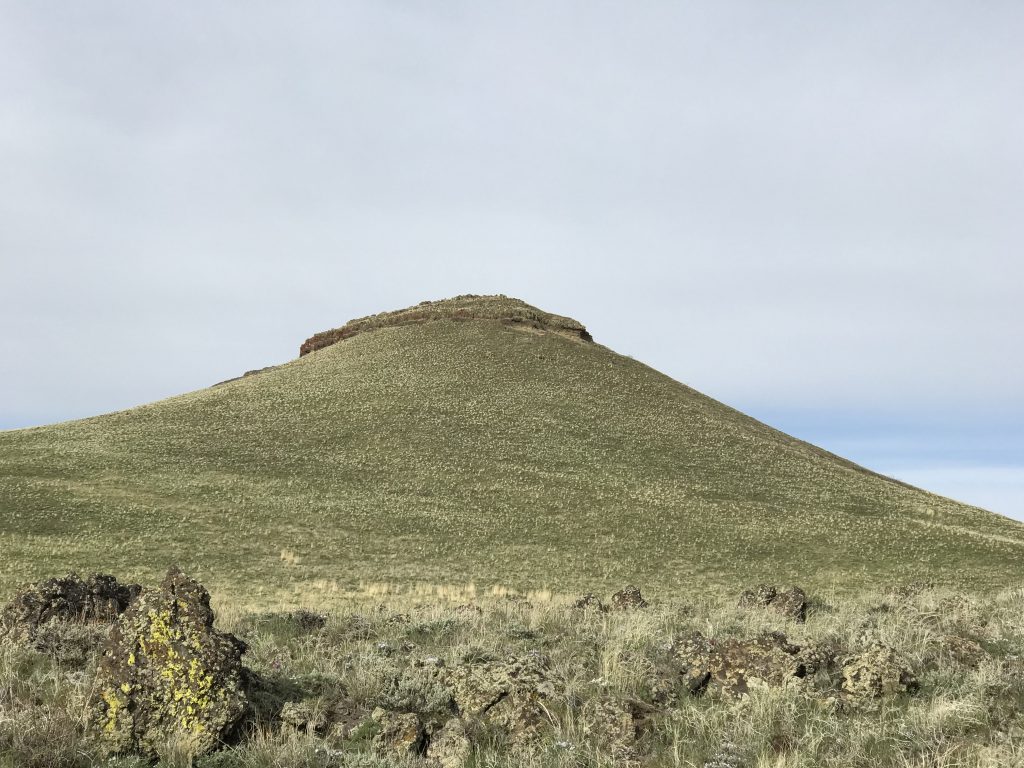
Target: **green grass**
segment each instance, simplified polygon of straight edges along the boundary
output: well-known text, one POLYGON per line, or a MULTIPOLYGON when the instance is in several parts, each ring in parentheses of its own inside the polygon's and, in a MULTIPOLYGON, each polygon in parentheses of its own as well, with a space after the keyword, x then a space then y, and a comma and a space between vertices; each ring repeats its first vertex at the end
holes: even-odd
POLYGON ((893 482, 769 428, 627 357, 565 333, 501 319, 510 311, 538 311, 509 299, 473 299, 477 320, 447 320, 443 301, 430 305, 430 317, 408 325, 374 321, 374 328, 265 372, 146 406, 85 420, 0 434, 0 590, 71 569, 107 572, 152 583, 174 562, 203 580, 216 593, 252 605, 324 600, 369 583, 502 584, 521 589, 546 586, 559 592, 606 591, 628 582, 667 591, 695 584, 735 586, 761 580, 854 590, 873 583, 924 579, 976 590, 1020 584, 1024 525, 893 482))

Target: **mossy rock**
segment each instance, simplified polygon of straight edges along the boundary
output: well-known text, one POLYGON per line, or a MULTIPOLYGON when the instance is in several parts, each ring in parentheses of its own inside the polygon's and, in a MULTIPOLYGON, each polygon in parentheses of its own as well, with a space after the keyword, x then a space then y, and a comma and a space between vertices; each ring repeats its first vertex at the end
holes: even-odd
POLYGON ((249 706, 243 688, 242 656, 246 645, 233 636, 215 631, 209 593, 203 586, 176 569, 170 570, 158 589, 144 591, 111 629, 97 676, 93 723, 103 751, 113 754, 135 752, 152 756, 168 741, 186 742, 194 755, 209 753, 231 735, 249 706))

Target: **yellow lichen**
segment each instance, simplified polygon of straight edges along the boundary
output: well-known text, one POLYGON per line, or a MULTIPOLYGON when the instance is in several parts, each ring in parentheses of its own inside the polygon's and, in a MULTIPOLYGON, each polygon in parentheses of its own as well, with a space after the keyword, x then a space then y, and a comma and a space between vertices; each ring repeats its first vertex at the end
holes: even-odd
POLYGON ((124 703, 114 689, 105 689, 101 691, 101 697, 106 705, 106 721, 103 726, 104 733, 112 733, 116 730, 120 712, 124 707, 124 703))

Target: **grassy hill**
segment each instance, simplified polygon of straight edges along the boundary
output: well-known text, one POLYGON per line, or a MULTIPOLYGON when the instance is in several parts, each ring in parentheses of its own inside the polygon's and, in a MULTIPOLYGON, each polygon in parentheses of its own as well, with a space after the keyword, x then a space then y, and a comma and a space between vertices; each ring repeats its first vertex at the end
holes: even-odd
POLYGON ((634 581, 653 591, 736 585, 765 580, 853 588, 869 583, 924 579, 978 589, 1020 582, 1024 557, 1024 525, 891 481, 756 421, 592 340, 580 324, 502 297, 462 297, 368 318, 312 338, 295 361, 210 388, 118 413, 63 424, 0 433, 0 588, 72 568, 153 580, 172 562, 193 572, 217 592, 256 602, 329 594, 365 583, 501 584, 520 589, 547 586, 560 591, 600 590, 634 581))

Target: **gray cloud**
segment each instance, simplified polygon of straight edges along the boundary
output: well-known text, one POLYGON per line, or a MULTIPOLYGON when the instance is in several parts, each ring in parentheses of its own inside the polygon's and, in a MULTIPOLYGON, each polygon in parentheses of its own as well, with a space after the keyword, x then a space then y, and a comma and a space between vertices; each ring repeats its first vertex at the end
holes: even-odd
POLYGON ((1021 411, 1024 365, 1017 351, 1024 313, 1017 295, 1024 280, 1024 144, 1024 69, 1018 65, 1024 10, 1018 3, 562 3, 180 3, 28 4, 0 3, 0 320, 7 331, 0 337, 0 426, 35 423, 119 408, 193 388, 292 356, 304 336, 359 315, 464 292, 504 292, 586 321, 598 340, 736 405, 750 409, 897 412, 908 408, 926 418, 997 421, 1021 411))

